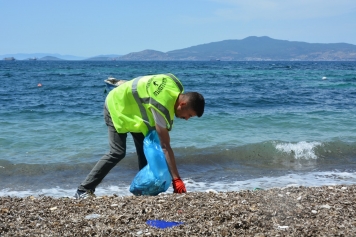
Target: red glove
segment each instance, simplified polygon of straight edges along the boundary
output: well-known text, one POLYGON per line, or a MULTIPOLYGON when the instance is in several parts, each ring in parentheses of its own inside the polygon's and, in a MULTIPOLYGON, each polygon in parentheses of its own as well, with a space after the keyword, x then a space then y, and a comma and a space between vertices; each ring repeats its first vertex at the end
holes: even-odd
POLYGON ((186 189, 184 184, 183 182, 180 178, 177 178, 173 179, 172 183, 173 185, 174 193, 186 193, 186 189))

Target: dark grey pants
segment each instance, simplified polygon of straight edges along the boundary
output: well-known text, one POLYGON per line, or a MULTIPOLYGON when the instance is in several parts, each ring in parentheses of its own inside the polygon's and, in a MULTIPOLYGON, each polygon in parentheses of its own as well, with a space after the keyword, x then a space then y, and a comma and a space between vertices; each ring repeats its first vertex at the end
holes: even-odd
MULTIPOLYGON (((118 133, 114 127, 114 126, 109 112, 105 104, 104 111, 104 116, 106 124, 108 128, 108 132, 110 151, 101 158, 93 168, 84 181, 80 185, 77 190, 85 191, 90 190, 94 192, 97 186, 104 178, 115 165, 125 157, 126 153, 126 143, 127 133, 118 133)), ((135 145, 138 158, 139 169, 142 169, 147 163, 143 150, 143 145, 144 135, 141 133, 131 133, 134 140, 135 145)))

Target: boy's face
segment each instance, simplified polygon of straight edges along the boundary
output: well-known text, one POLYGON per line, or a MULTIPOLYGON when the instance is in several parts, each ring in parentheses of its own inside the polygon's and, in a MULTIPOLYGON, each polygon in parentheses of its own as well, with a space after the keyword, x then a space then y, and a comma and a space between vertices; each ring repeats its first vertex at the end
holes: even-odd
POLYGON ((175 112, 175 116, 178 118, 184 119, 187 120, 191 118, 192 117, 196 116, 196 112, 193 109, 189 108, 188 107, 186 103, 180 103, 175 112))

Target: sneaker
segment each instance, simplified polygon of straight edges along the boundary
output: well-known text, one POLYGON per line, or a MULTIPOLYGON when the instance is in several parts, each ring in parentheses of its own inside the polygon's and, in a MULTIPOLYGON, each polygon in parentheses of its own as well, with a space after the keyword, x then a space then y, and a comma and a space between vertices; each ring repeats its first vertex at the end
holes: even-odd
POLYGON ((77 190, 77 191, 74 196, 75 199, 82 199, 91 198, 95 198, 96 196, 92 190, 83 191, 81 190, 77 190))

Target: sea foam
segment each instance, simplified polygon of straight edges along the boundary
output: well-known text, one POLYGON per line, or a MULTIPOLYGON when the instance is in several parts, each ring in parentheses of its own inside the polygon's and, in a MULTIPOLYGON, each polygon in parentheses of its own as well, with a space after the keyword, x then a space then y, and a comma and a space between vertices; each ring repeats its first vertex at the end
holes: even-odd
POLYGON ((300 141, 302 142, 294 143, 280 143, 275 145, 276 149, 282 152, 284 152, 294 156, 295 159, 317 159, 318 157, 315 153, 315 147, 323 145, 319 142, 312 142, 300 141))
MULTIPOLYGON (((356 183, 356 172, 343 172, 335 170, 336 171, 320 172, 314 172, 294 174, 289 174, 281 176, 269 177, 264 177, 237 181, 227 182, 222 181, 216 182, 199 182, 192 179, 183 179, 188 192, 222 192, 248 190, 264 189, 279 188, 295 186, 302 186, 311 187, 339 185, 351 185, 356 183)), ((0 196, 14 196, 18 197, 37 196, 50 196, 56 198, 66 197, 73 198, 76 189, 64 189, 60 187, 48 189, 31 190, 15 191, 7 189, 0 190, 0 196)), ((114 185, 97 187, 95 194, 98 196, 108 196, 112 195, 123 196, 131 196, 128 185, 118 186, 114 185)), ((173 188, 169 187, 165 193, 159 194, 162 195, 173 193, 173 188)))

